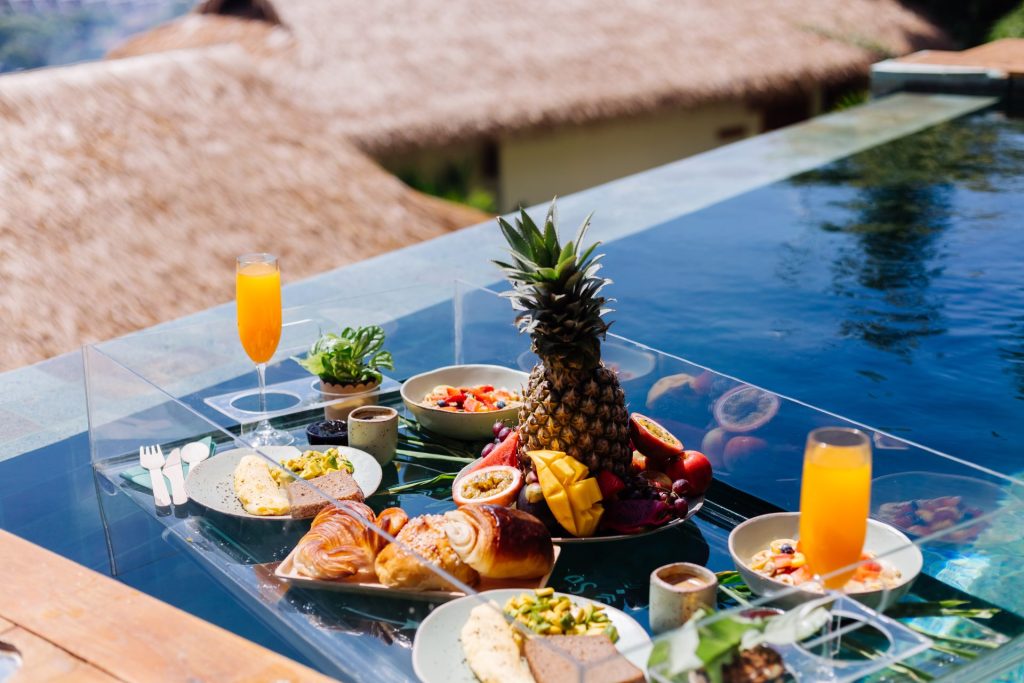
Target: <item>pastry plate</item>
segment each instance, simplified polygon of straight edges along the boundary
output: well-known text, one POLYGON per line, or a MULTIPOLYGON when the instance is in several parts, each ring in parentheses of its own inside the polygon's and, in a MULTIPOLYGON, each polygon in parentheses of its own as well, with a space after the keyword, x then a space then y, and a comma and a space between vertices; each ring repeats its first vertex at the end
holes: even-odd
MULTIPOLYGON (((365 583, 314 579, 299 574, 294 566, 293 559, 295 549, 280 563, 275 571, 277 577, 297 587, 308 589, 319 589, 340 592, 382 596, 436 602, 446 602, 467 596, 463 591, 427 591, 388 587, 378 583, 365 583)), ((516 593, 546 586, 560 555, 561 549, 555 545, 552 567, 548 573, 539 579, 491 579, 483 578, 477 587, 478 591, 505 589, 516 593)))
MULTIPOLYGON (((189 498, 204 507, 227 515, 257 520, 292 520, 291 515, 270 515, 264 516, 252 515, 245 510, 234 493, 233 472, 242 458, 256 453, 252 448, 239 448, 221 452, 195 466, 189 473, 185 483, 189 498)), ((354 466, 353 477, 367 498, 377 490, 382 478, 382 467, 370 454, 358 449, 345 446, 319 445, 314 448, 321 451, 336 447, 354 466)), ((260 448, 263 453, 277 461, 298 457, 303 451, 293 446, 275 446, 260 448)))
MULTIPOLYGON (((416 632, 413 647, 413 669, 423 683, 477 683, 477 679, 470 669, 464 658, 460 641, 460 633, 472 610, 484 600, 491 600, 502 606, 508 599, 523 593, 520 589, 486 591, 476 596, 468 596, 448 603, 437 608, 425 618, 416 632)), ((650 637, 642 626, 627 614, 615 608, 605 605, 604 610, 620 635, 616 646, 623 655, 642 670, 646 671, 649 651, 650 637)), ((583 606, 589 603, 603 604, 580 596, 556 593, 557 596, 566 595, 574 604, 583 606)))

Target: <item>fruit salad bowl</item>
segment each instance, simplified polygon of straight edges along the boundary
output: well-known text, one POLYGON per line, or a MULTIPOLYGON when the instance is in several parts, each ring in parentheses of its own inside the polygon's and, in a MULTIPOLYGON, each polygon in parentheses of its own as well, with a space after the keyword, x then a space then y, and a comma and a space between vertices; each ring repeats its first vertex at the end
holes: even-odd
POLYGON ((492 365, 455 365, 437 369, 411 377, 402 385, 401 395, 406 408, 425 429, 441 435, 463 440, 479 440, 492 438, 492 426, 497 420, 513 426, 516 422, 521 402, 512 402, 499 409, 477 412, 455 411, 432 404, 428 405, 424 400, 436 387, 443 385, 454 387, 474 387, 488 385, 522 394, 528 378, 527 373, 507 367, 492 365))
MULTIPOLYGON (((774 597, 771 602, 785 608, 790 608, 821 596, 822 593, 793 586, 755 571, 748 564, 756 553, 770 546, 773 540, 785 538, 797 538, 800 512, 779 512, 751 518, 734 528, 729 536, 728 545, 735 566, 747 585, 756 595, 774 597)), ((871 608, 885 607, 893 604, 908 592, 923 567, 922 551, 905 535, 894 527, 874 519, 868 519, 864 549, 900 571, 899 583, 887 589, 848 593, 851 598, 871 608)))

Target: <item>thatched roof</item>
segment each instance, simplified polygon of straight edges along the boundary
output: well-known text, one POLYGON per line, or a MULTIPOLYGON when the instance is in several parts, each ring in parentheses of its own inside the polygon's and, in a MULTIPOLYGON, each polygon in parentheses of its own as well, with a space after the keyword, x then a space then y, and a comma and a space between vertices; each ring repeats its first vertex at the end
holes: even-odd
MULTIPOLYGON (((337 127, 365 149, 382 153, 410 147, 430 147, 480 136, 509 135, 542 127, 587 122, 724 99, 755 100, 867 74, 869 64, 880 58, 946 44, 942 31, 895 0, 561 0, 510 0, 485 4, 474 0, 449 0, 441 4, 416 0, 290 0, 276 3, 281 22, 293 33, 294 42, 280 51, 272 67, 296 101, 312 103, 333 115, 337 127)), ((119 48, 118 55, 203 44, 198 26, 213 19, 193 16, 151 31, 119 48)), ((250 25, 241 43, 263 51, 269 34, 256 37, 250 25)))
POLYGON ((264 249, 279 254, 286 282, 365 258, 486 219, 486 215, 414 193, 325 126, 321 115, 285 103, 276 86, 254 72, 240 47, 178 52, 8 75, 0 77, 0 221, 0 316, 5 322, 0 341, 0 368, 7 369, 233 299, 235 255, 264 249))

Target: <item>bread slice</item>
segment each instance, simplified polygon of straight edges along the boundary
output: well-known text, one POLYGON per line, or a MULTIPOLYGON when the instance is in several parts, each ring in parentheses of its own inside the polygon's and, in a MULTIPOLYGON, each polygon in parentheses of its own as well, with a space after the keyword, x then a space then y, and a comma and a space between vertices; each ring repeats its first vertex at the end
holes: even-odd
POLYGON ((584 636, 553 636, 532 638, 526 642, 525 653, 530 670, 537 683, 564 683, 579 681, 586 683, 645 683, 645 674, 621 655, 608 636, 603 634, 584 636))
POLYGON ((313 485, 319 490, 314 490, 297 481, 293 481, 287 485, 286 490, 290 505, 290 513, 293 518, 298 519, 313 518, 318 512, 332 504, 323 494, 330 496, 337 500, 364 501, 364 495, 358 484, 348 472, 343 470, 338 470, 311 479, 308 483, 313 485))

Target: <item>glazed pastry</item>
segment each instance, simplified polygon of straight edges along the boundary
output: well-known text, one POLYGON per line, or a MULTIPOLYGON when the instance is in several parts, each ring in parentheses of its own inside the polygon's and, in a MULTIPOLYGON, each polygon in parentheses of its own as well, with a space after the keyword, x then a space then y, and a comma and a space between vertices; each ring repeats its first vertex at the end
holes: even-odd
POLYGON ((480 577, 472 567, 463 562, 453 549, 443 529, 444 519, 441 515, 426 515, 410 519, 396 536, 397 544, 391 544, 384 548, 377 557, 375 566, 378 579, 384 586, 420 590, 460 590, 431 569, 431 565, 439 567, 467 585, 475 585, 480 577), (425 563, 399 546, 408 547, 429 564, 425 563))
POLYGON ((397 508, 386 509, 378 519, 369 507, 362 503, 346 502, 340 507, 330 507, 323 510, 315 517, 310 530, 298 543, 293 559, 294 568, 302 575, 323 580, 348 580, 373 583, 376 579, 374 563, 380 550, 388 541, 365 523, 375 523, 389 533, 396 534, 408 519, 405 513, 397 508))
POLYGON ((554 550, 549 530, 535 517, 525 512, 496 505, 466 505, 445 514, 444 530, 453 549, 464 562, 487 578, 540 578, 551 570, 554 560, 554 550))

